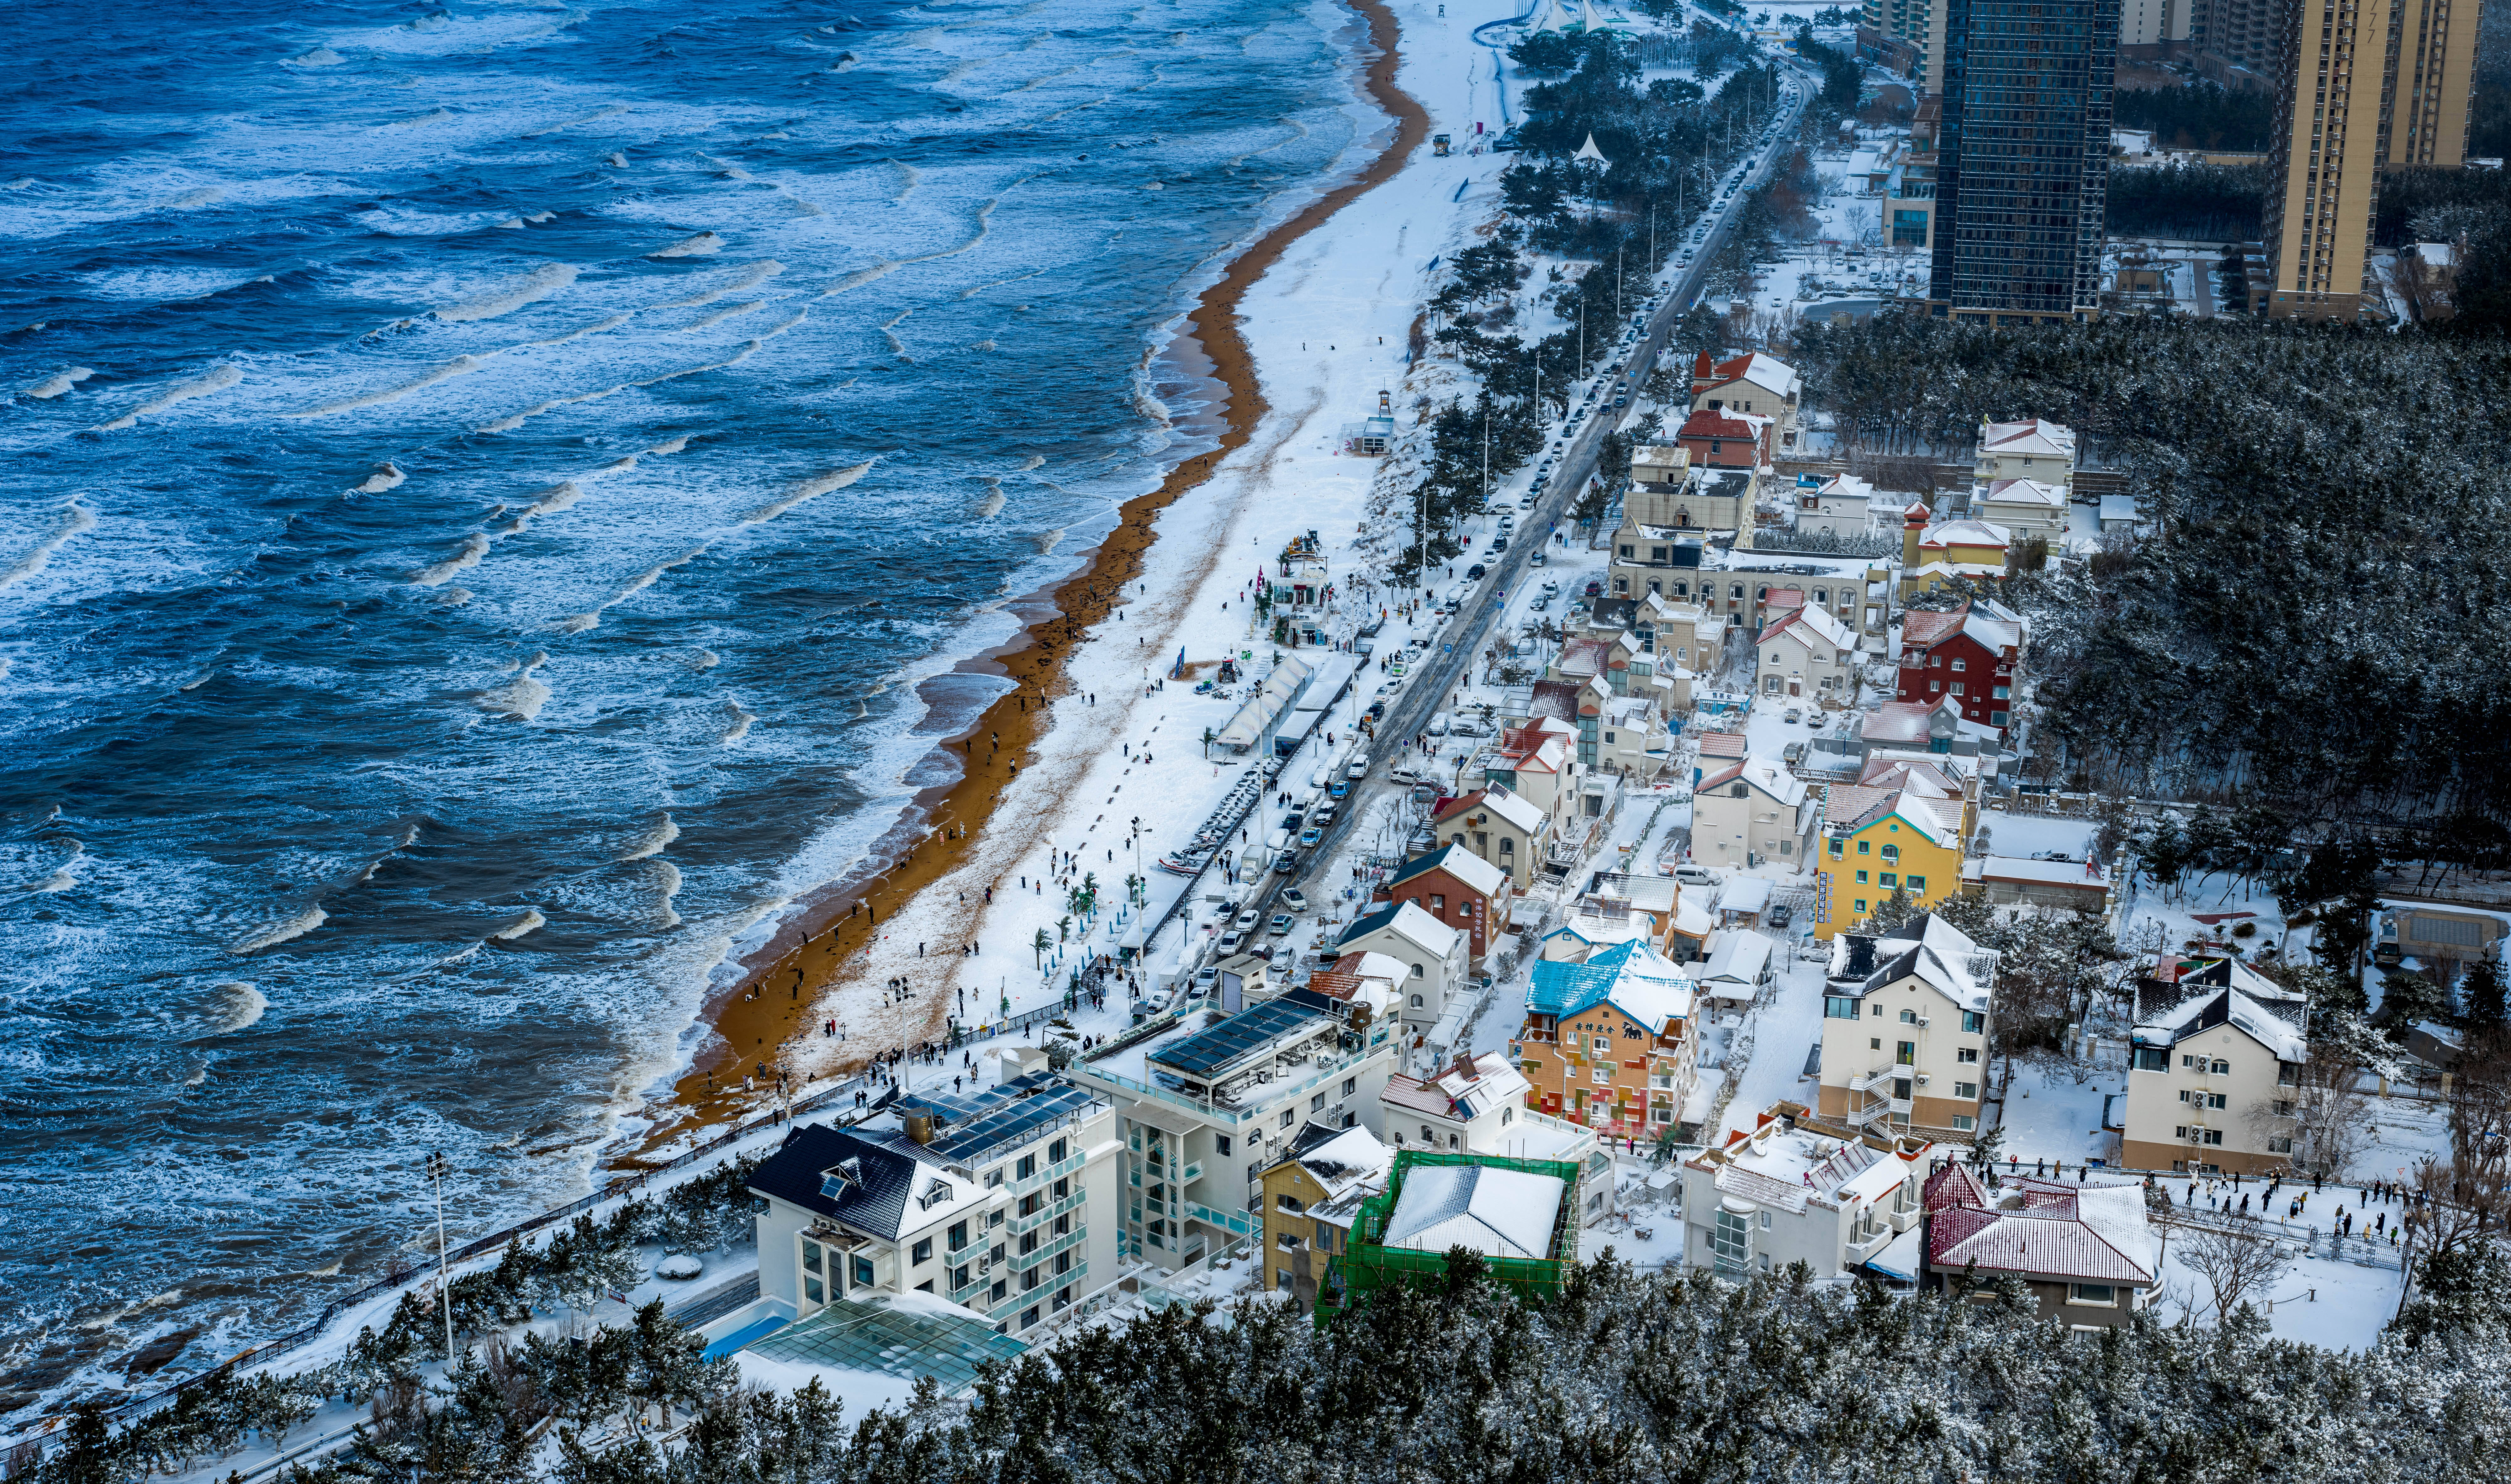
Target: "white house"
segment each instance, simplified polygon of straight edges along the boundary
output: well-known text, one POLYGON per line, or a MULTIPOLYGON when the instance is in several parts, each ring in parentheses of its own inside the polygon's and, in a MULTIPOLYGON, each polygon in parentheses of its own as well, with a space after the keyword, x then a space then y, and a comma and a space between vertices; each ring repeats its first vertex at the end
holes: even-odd
POLYGON ((1796 608, 1761 631, 1758 638, 1760 693, 1766 697, 1829 697, 1845 703, 1854 701, 1856 678, 1865 656, 1864 640, 1824 608, 1808 605, 1796 608))
POLYGON ((1694 787, 1691 843, 1692 858, 1706 865, 1742 868, 1770 863, 1801 870, 1811 850, 1821 808, 1807 786, 1776 760, 1748 757, 1705 775, 1694 787))
POLYGON ((2076 436, 2070 427, 2036 418, 2011 422, 1992 422, 1983 418, 1980 428, 1973 475, 1974 484, 1981 486, 2007 479, 2027 479, 2051 484, 2069 496, 2076 452, 2076 436))
POLYGON ((1723 931, 1713 946, 1698 982, 1704 997, 1730 1007, 1749 1006, 1771 980, 1773 941, 1762 933, 1746 928, 1723 931))
POLYGON ((1526 1107, 1531 1084, 1509 1057, 1496 1050, 1470 1057, 1461 1054, 1428 1079, 1400 1074, 1390 1079, 1380 1097, 1389 1140, 1394 1148, 1578 1162, 1583 1168, 1581 1224, 1591 1224, 1612 1210, 1612 1161, 1593 1130, 1526 1107))
POLYGON ((2016 541, 2041 536, 2054 545, 2062 542, 2067 524, 2067 486, 2029 478, 1997 479, 1974 488, 1973 514, 1983 521, 2005 527, 2016 541))
POLYGON ((1355 920, 1336 944, 1340 954, 1366 953, 1383 956, 1403 966, 1405 970, 1397 987, 1401 1016, 1409 1027, 1418 1021, 1424 1029, 1438 1020, 1454 993, 1465 983, 1470 960, 1468 935, 1409 901, 1386 906, 1355 920))
POLYGON ((831 1303, 888 1294, 925 1293, 992 1318, 1001 1332, 1018 1335, 1116 1279, 1121 1221, 1117 1120, 1109 1101, 1044 1067, 1045 1052, 1030 1051, 1019 1076, 964 1095, 913 1094, 898 1103, 899 1119, 846 1128, 802 1124, 752 1178, 748 1189, 766 1202, 757 1219, 761 1305, 787 1318, 803 1319, 831 1303))
POLYGON ((1782 1101, 1757 1116, 1753 1131, 1732 1130, 1723 1143, 1682 1163, 1683 1264, 1734 1275, 1775 1272, 1802 1260, 1818 1278, 1835 1277, 1873 1259, 1897 1237, 1918 1226, 1920 1186, 1932 1144, 1918 1138, 1895 1138, 1816 1120, 1798 1103, 1782 1101))
POLYGON ((1871 481, 1844 473, 1823 482, 1810 476, 1803 476, 1795 492, 1794 526, 1798 533, 1852 538, 1867 536, 1872 528, 1872 504, 1875 493, 1871 481))
POLYGON ((2309 1054, 2306 1040, 2297 1025, 2234 986, 2196 996, 2134 1028, 2121 1154, 2129 1167, 2254 1174, 2289 1168, 2293 1163, 2300 1071, 2309 1054))

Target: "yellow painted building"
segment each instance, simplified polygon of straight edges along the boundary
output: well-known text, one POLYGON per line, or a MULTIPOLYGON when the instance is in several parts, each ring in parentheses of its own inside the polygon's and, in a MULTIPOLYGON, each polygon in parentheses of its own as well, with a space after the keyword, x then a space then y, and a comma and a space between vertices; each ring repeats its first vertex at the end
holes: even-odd
POLYGON ((1263 1246, 1259 1256, 1266 1290, 1288 1290, 1302 1313, 1312 1310, 1320 1293, 1325 1291, 1333 1262, 1350 1248, 1352 1223, 1363 1200, 1384 1188, 1394 1155, 1363 1126, 1337 1129, 1310 1123, 1294 1136, 1291 1154, 1261 1173, 1263 1246))
POLYGON ((1815 858, 1815 935, 1825 941, 1864 920, 1900 891, 1906 890, 1914 902, 1926 907, 1962 891, 1963 845, 1975 820, 1970 801, 1923 777, 1912 776, 1896 788, 1836 784, 1829 790, 1815 858))

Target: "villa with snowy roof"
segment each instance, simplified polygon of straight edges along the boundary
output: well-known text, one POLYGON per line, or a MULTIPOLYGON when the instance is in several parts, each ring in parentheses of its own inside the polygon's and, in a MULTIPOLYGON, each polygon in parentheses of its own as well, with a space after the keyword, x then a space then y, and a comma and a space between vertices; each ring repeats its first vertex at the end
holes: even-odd
POLYGON ((2002 480, 2025 479, 2055 486, 2065 495, 2070 495, 2077 443, 2075 432, 2068 426, 2038 418, 1997 423, 1983 418, 1979 429, 1973 472, 1974 485, 1983 487, 2002 480))
POLYGON ((1723 1142, 1682 1162, 1683 1264, 1740 1277, 1805 1262, 1817 1278, 1835 1278, 1871 1261, 1903 1234, 1915 1232, 1920 1209, 1919 1187, 1933 1145, 1922 1138, 1893 1136, 1817 1120, 1800 1102, 1781 1101, 1756 1116, 1753 1130, 1729 1130, 1723 1142))
POLYGON ((1439 920, 1413 902, 1401 902, 1365 914, 1354 921, 1338 940, 1339 955, 1362 953, 1384 956, 1404 966, 1406 971, 1398 988, 1403 1002, 1403 1014, 1408 1023, 1425 1018, 1434 1025, 1446 1012, 1452 997, 1462 988, 1470 967, 1469 939, 1466 932, 1439 920))
POLYGON ((1885 935, 1847 933, 1835 938, 1825 989, 1819 1066, 1818 1110, 1824 1118, 1880 1131, 1919 1131, 1967 1143, 1976 1135, 1987 1067, 1996 954, 1982 949, 1966 934, 1930 913, 1915 918, 1885 935))
POLYGON ((1266 1291, 1288 1291, 1302 1313, 1312 1308, 1328 1276, 1333 1257, 1349 1250, 1351 1228, 1362 1202, 1384 1188, 1392 1168, 1394 1152, 1365 1127, 1336 1128, 1310 1123, 1298 1131, 1281 1161, 1263 1171, 1261 1203, 1263 1282, 1266 1291))
POLYGON ((1900 591, 1905 602, 1958 578, 1976 583, 2001 579, 2007 575, 2014 537, 2006 527, 1976 519, 1959 519, 1931 524, 1932 514, 1924 504, 1913 501, 1903 510, 1903 543, 1900 591))
POLYGON ((1816 937, 1828 940, 1867 919, 1900 892, 1922 907, 1960 890, 1964 852, 1977 818, 1976 792, 1966 783, 1960 790, 1942 783, 1938 771, 1920 766, 1902 766, 1888 761, 1875 775, 1890 783, 1832 783, 1822 790, 1819 837, 1814 848, 1815 899, 1812 922, 1816 937))
POLYGON ((1348 1254, 1333 1263, 1326 1302, 1339 1309, 1394 1282, 1436 1280, 1447 1271, 1449 1254, 1459 1246, 1480 1255, 1490 1279, 1528 1297, 1554 1297, 1577 1253, 1580 1167, 1576 1162, 1405 1150, 1398 1152, 1387 1189, 1363 1202, 1348 1254))
POLYGON ((1821 811, 1820 799, 1783 765, 1771 758, 1745 758, 1706 771, 1694 785, 1691 858, 1704 865, 1742 869, 1769 865, 1792 871, 1802 870, 1810 855, 1821 811))
POLYGON ((2302 1069, 2309 1055, 2299 1006, 2274 1008, 2228 984, 2192 996, 2133 1027, 2130 1036, 2131 1062, 2122 1139, 2122 1161, 2129 1168, 2254 1175, 2292 1167, 2302 1069))
POLYGON ((1551 837, 1551 819, 1543 811, 1501 785, 1492 785, 1443 801, 1433 816, 1433 827, 1449 845, 1461 847, 1508 874, 1519 893, 1532 888, 1551 837))
POLYGON ((1514 893, 1508 874, 1452 843, 1405 861, 1376 889, 1374 900, 1380 905, 1410 902, 1436 920, 1467 933, 1470 958, 1479 964, 1501 933, 1508 931, 1514 893))
POLYGON ((1978 599, 1947 611, 1912 611, 1903 617, 1895 696, 1901 703, 1935 704, 1951 700, 1964 720, 1994 728, 2001 737, 2009 725, 2028 628, 2020 616, 2001 604, 1978 599))
POLYGON ((1657 1139, 1675 1123, 1697 1076, 1696 987, 1686 969, 1636 939, 1595 951, 1582 962, 1546 959, 1535 964, 1526 997, 1524 1021, 1511 1048, 1530 1085, 1526 1105, 1615 1137, 1657 1139))
POLYGON ((1692 410, 1697 411, 1727 411, 1768 417, 1778 425, 1778 448, 1794 448, 1802 381, 1793 367, 1764 353, 1751 353, 1720 362, 1702 351, 1695 361, 1691 375, 1692 410))
POLYGON ((1820 697, 1853 703, 1859 670, 1866 657, 1862 638, 1825 608, 1807 605, 1795 607, 1771 623, 1758 635, 1759 688, 1764 697, 1820 697))
MULTIPOLYGON (((2037 1300, 2039 1318, 2060 1320, 2078 1332, 2124 1326, 2159 1294, 2160 1239, 2150 1227, 2141 1184, 2009 1177, 1993 1192, 1969 1165, 1951 1161, 1928 1177, 1923 1188, 1924 1284, 1942 1288, 1962 1279, 2012 1276, 2021 1280, 2037 1300)), ((1875 1267, 1889 1266, 1902 1253, 1888 1249, 1875 1267)))

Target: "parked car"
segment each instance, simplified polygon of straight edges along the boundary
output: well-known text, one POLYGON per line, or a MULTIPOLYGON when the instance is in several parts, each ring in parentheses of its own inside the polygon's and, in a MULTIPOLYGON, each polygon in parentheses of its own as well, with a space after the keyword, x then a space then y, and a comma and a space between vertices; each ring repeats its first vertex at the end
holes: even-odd
POLYGON ((1279 897, 1280 902, 1295 913, 1304 913, 1308 908, 1308 902, 1303 893, 1294 888, 1283 891, 1279 897))
POLYGON ((1410 785, 1422 782, 1422 776, 1414 769, 1408 766, 1393 768, 1389 774, 1390 780, 1399 785, 1410 785))
POLYGON ((1304 812, 1294 811, 1286 815, 1281 827, 1286 831, 1295 831, 1299 829, 1304 819, 1304 812))
POLYGON ((1201 994, 1217 979, 1218 970, 1217 966, 1207 965, 1197 970, 1193 977, 1195 993, 1201 994))
MULTIPOLYGON (((1487 576, 1487 567, 1481 563, 1475 563, 1468 567, 1466 573, 1467 579, 1477 581, 1487 576)), ((1495 545, 1493 550, 1498 551, 1499 547, 1495 545)))
POLYGON ((1301 848, 1314 848, 1321 838, 1322 830, 1318 825, 1310 825, 1298 834, 1298 843, 1301 848))
POLYGON ((1544 566, 1547 560, 1546 553, 1539 550, 1528 558, 1530 564, 1537 567, 1544 566))
POLYGON ((1686 863, 1677 866, 1673 874, 1680 883, 1689 886, 1704 887, 1715 885, 1719 879, 1708 868, 1692 863, 1686 863))
POLYGON ((1801 722, 1803 716, 1803 712, 1800 706, 1792 705, 1787 707, 1783 715, 1783 721, 1788 724, 1797 724, 1801 722))
POLYGON ((1251 931, 1261 922, 1261 914, 1258 909, 1251 908, 1237 915, 1232 927, 1242 932, 1251 931))
POLYGON ((1294 917, 1288 913, 1280 913, 1273 917, 1269 926, 1269 934, 1276 936, 1286 935, 1292 931, 1294 924, 1294 917))
POLYGON ((1785 930, 1792 925, 1792 908, 1788 905, 1783 903, 1772 906, 1768 915, 1768 926, 1775 929, 1785 930))
POLYGON ((1538 596, 1530 605, 1530 611, 1537 612, 1548 612, 1552 599, 1548 596, 1538 596))
POLYGON ((1245 940, 1247 934, 1234 929, 1221 934, 1217 942, 1217 951, 1224 956, 1235 955, 1245 940))

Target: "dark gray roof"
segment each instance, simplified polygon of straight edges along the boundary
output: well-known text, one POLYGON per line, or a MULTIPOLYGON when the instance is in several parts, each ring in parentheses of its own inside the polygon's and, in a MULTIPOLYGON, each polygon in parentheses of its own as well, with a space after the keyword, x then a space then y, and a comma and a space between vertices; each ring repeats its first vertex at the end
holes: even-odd
POLYGON ((1387 926, 1392 922, 1403 904, 1398 903, 1355 920, 1349 929, 1337 939, 1337 945, 1349 943, 1358 937, 1387 926))
POLYGON ((794 1128, 782 1148, 752 1177, 749 1188, 753 1194, 778 1199, 866 1233, 893 1236, 900 1231, 918 1170, 935 1162, 901 1133, 893 1141, 813 1123, 794 1128))

